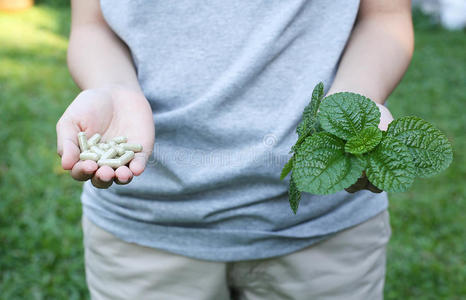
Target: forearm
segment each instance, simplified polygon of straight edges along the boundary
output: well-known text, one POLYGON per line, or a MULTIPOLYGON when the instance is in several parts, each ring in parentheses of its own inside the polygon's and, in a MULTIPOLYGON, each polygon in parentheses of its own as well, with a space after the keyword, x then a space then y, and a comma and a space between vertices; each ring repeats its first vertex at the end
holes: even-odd
POLYGON ((122 42, 108 26, 103 18, 97 1, 88 1, 78 0, 72 2, 72 22, 70 40, 68 50, 68 65, 71 75, 78 86, 83 90, 88 89, 112 85, 124 85, 132 88, 139 89, 136 72, 127 46, 122 42))
POLYGON ((410 62, 414 46, 414 41, 410 11, 391 13, 381 13, 363 17, 356 24, 340 63, 335 79, 328 93, 329 94, 342 91, 350 91, 362 94, 376 102, 382 104, 400 81, 410 62))
POLYGON ((127 85, 133 87, 138 87, 136 73, 127 49, 117 38, 110 35, 101 28, 91 25, 87 25, 74 30, 71 35, 68 51, 68 65, 71 75, 78 86, 82 89, 87 89, 117 84, 127 85))

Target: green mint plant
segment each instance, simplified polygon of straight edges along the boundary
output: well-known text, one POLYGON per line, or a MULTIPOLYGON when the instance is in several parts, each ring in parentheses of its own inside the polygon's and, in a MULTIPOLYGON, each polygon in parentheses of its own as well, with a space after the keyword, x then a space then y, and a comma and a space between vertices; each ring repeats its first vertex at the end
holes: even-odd
POLYGON ((414 116, 407 116, 396 119, 389 125, 387 131, 382 131, 378 128, 381 114, 376 104, 368 98, 358 94, 347 92, 333 94, 324 98, 324 85, 320 83, 314 88, 309 105, 305 107, 302 119, 297 128, 298 140, 291 149, 292 157, 284 166, 281 175, 282 180, 291 172, 289 187, 289 201, 292 210, 296 215, 302 192, 323 195, 337 192, 353 185, 364 174, 372 185, 381 190, 393 192, 400 192, 408 189, 416 177, 430 177, 446 169, 453 159, 452 147, 446 136, 427 121, 414 116))

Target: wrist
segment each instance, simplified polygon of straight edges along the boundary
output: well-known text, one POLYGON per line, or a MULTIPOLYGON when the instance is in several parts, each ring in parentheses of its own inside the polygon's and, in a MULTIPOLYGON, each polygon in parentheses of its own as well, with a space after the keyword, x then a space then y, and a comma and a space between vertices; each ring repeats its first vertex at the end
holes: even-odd
POLYGON ((359 94, 363 95, 379 105, 383 105, 385 101, 386 98, 384 97, 380 94, 370 90, 371 89, 363 89, 356 87, 348 88, 348 85, 344 85, 336 83, 332 85, 328 91, 325 96, 329 96, 329 95, 341 92, 350 92, 359 94))
POLYGON ((122 95, 125 95, 129 97, 135 97, 139 98, 143 97, 145 100, 145 97, 142 90, 138 84, 118 83, 110 83, 102 85, 88 88, 82 90, 80 94, 94 93, 103 94, 115 99, 122 95))
POLYGON ((108 91, 112 92, 117 91, 122 91, 140 93, 142 94, 142 90, 139 85, 138 83, 115 82, 113 83, 109 83, 96 87, 95 87, 91 89, 96 89, 104 91, 108 91))
MULTIPOLYGON (((381 114, 379 126, 379 129, 386 131, 388 127, 389 124, 393 121, 393 117, 391 113, 387 107, 382 103, 378 102, 373 99, 371 99, 377 106, 381 114)), ((346 92, 346 91, 337 87, 333 86, 328 90, 328 91, 325 96, 326 97, 333 94, 340 92, 346 92)), ((364 95, 364 94, 358 91, 353 91, 353 92, 364 95)))

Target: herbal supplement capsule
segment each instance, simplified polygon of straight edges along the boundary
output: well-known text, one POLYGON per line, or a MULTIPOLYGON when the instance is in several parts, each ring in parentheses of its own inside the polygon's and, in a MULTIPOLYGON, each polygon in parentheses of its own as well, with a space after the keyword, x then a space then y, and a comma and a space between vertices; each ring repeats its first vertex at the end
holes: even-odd
POLYGON ((108 144, 109 146, 113 148, 114 147, 118 144, 114 141, 112 139, 108 144))
POLYGON ((98 161, 99 157, 99 155, 93 152, 89 151, 85 151, 80 154, 80 160, 87 160, 98 161))
POLYGON ((119 158, 120 164, 121 166, 125 165, 131 161, 134 158, 135 154, 133 151, 127 151, 119 158))
POLYGON ((101 149, 97 146, 93 145, 95 146, 91 146, 91 151, 99 155, 100 158, 105 152, 105 151, 101 149))
POLYGON ((88 142, 86 137, 86 133, 84 132, 79 132, 78 135, 78 140, 79 146, 81 150, 81 152, 87 151, 88 149, 88 142))
POLYGON ((116 145, 114 148, 116 149, 119 156, 123 155, 125 153, 125 149, 121 146, 120 145, 116 145))
POLYGON ((142 145, 138 144, 126 143, 121 143, 123 144, 118 144, 121 145, 125 150, 130 151, 137 152, 141 152, 143 148, 142 145))
POLYGON ((109 159, 114 158, 117 154, 117 150, 115 148, 112 148, 108 149, 103 155, 102 153, 101 159, 109 159))
POLYGON ((100 140, 101 139, 101 135, 97 133, 93 135, 88 141, 88 145, 90 146, 97 145, 97 144, 100 140))
POLYGON ((110 145, 106 143, 100 143, 97 145, 100 149, 105 150, 107 150, 111 148, 111 145, 110 145))
POLYGON ((124 136, 119 136, 115 137, 111 140, 118 144, 122 143, 126 143, 127 142, 127 138, 124 136))
POLYGON ((97 162, 99 166, 109 166, 113 168, 117 168, 121 166, 121 160, 119 159, 101 159, 97 162))

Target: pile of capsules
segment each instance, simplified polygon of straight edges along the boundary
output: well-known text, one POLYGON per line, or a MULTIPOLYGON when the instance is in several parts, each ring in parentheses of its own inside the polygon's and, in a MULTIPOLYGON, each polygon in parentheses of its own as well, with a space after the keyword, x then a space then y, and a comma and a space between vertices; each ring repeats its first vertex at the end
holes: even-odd
POLYGON ((108 166, 115 168, 128 164, 134 157, 136 152, 142 151, 142 145, 127 143, 127 138, 123 136, 117 136, 107 142, 101 141, 101 135, 97 133, 93 135, 90 139, 87 139, 85 132, 78 132, 78 138, 79 146, 81 150, 80 160, 91 160, 96 161, 99 166, 108 166))

